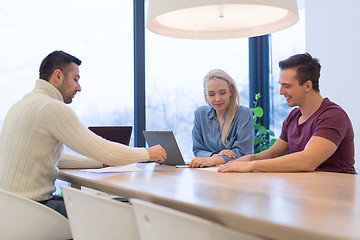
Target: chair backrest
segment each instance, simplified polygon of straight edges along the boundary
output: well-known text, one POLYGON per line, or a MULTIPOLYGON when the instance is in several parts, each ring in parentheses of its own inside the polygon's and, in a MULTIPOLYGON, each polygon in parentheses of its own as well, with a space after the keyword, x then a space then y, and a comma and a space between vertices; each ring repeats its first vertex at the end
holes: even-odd
POLYGON ((238 232, 208 220, 202 218, 169 208, 152 203, 137 199, 130 199, 135 213, 141 240, 200 240, 216 240, 223 239, 230 240, 249 239, 247 240, 261 239, 261 238, 244 233, 238 232))
POLYGON ((107 198, 73 188, 61 186, 63 193, 66 208, 73 236, 75 240, 88 240, 95 239, 93 240, 103 239, 110 240, 115 239, 138 240, 139 236, 132 207, 130 204, 123 203, 119 201, 107 198))
POLYGON ((63 240, 72 238, 69 222, 65 217, 52 209, 44 205, 37 202, 11 193, 1 190, 0 191, 0 239, 13 240, 25 239, 30 240, 34 239, 39 240, 51 239, 56 240, 63 240))

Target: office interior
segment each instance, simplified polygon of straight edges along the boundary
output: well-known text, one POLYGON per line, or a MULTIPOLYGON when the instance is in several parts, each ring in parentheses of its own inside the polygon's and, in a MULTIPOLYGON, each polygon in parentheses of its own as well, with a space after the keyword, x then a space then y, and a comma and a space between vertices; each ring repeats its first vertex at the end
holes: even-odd
MULTIPOLYGON (((132 12, 125 17, 116 15, 120 10, 111 10, 101 21, 91 17, 105 12, 106 6, 113 2, 109 0, 102 5, 77 1, 68 8, 66 2, 57 10, 70 16, 80 16, 71 27, 62 26, 63 19, 49 19, 56 11, 45 4, 45 2, 37 1, 32 4, 20 1, 5 1, 1 10, 7 13, 2 16, 2 44, 9 47, 2 49, 2 65, 0 73, 3 80, 1 89, 2 97, 0 108, 0 126, 10 106, 33 88, 37 74, 38 64, 44 56, 55 49, 60 49, 70 52, 84 60, 80 68, 83 90, 71 105, 79 116, 89 116, 91 120, 83 120, 84 125, 134 125, 134 63, 132 17, 132 12), (57 38, 50 42, 39 26, 45 26, 48 35, 55 35, 57 31, 69 32, 74 38, 57 38), (33 24, 25 30, 20 27, 26 20, 33 24), (111 29, 103 25, 113 25, 119 21, 118 28, 111 29), (112 109, 117 110, 110 121, 108 115, 112 109), (88 12, 82 8, 84 4, 89 4, 88 12), (82 20, 79 8, 86 14, 82 20), (119 59, 116 55, 121 55, 119 62, 112 59, 119 59), (107 84, 97 79, 106 79, 107 84), (96 112, 90 116, 89 110, 96 112), (97 42, 101 43, 100 47, 96 47, 97 42), (125 110, 119 107, 128 106, 125 110)), ((211 64, 206 65, 201 62, 201 57, 210 58, 205 49, 201 49, 196 56, 184 57, 177 61, 178 56, 161 54, 161 48, 152 49, 156 42, 167 43, 162 49, 168 53, 176 45, 184 47, 192 45, 199 49, 203 42, 196 40, 180 40, 158 35, 145 29, 145 39, 153 41, 145 45, 146 110, 147 118, 145 127, 151 130, 173 130, 184 152, 188 153, 187 158, 192 158, 191 148, 185 142, 191 141, 191 129, 193 113, 197 106, 204 104, 201 81, 202 77, 209 69, 218 67, 228 71, 238 82, 242 105, 249 106, 248 87, 248 39, 222 40, 210 41, 210 51, 221 57, 214 57, 211 64), (168 100, 176 110, 179 121, 167 126, 164 121, 159 121, 153 126, 150 119, 158 107, 164 108, 163 99, 168 100), (150 64, 155 63, 165 64, 174 73, 163 72, 160 65, 155 68, 150 64), (221 47, 222 43, 234 46, 234 56, 230 55, 229 50, 221 47), (161 88, 169 86, 177 89, 165 95, 161 88), (215 48, 226 51, 231 57, 221 55, 215 48), (189 105, 186 112, 180 108, 183 103, 189 105), (188 126, 175 130, 186 121, 188 126), (196 63, 191 62, 191 58, 196 58, 196 63), (230 60, 218 60, 223 57, 230 60), (179 105, 178 98, 183 99, 179 105), (186 96, 190 91, 191 97, 186 96), (194 67, 200 70, 193 71, 194 67)), ((359 145, 359 114, 355 106, 357 93, 348 89, 357 89, 359 85, 355 74, 359 61, 357 57, 358 51, 356 41, 359 31, 354 24, 357 18, 356 10, 358 6, 356 1, 346 1, 341 4, 335 1, 300 1, 298 3, 299 10, 306 13, 292 29, 304 23, 303 46, 291 52, 291 49, 283 49, 293 54, 306 51, 319 58, 323 67, 320 82, 320 89, 323 96, 327 96, 345 109, 352 121, 355 133, 355 146, 359 145)), ((284 41, 284 47, 293 48, 287 41, 293 42, 297 41, 289 35, 281 34, 290 30, 286 29, 277 33, 284 41)), ((131 12, 133 5, 132 1, 124 0, 117 3, 118 8, 131 12)), ((273 93, 275 103, 283 101, 276 88, 273 93)), ((276 60, 272 64, 273 72, 278 71, 276 60)), ((286 114, 275 120, 280 125, 286 114)), ((277 85, 277 76, 273 75, 273 83, 277 85)), ((281 60, 288 56, 284 55, 277 59, 281 60)), ((136 145, 133 138, 130 145, 136 145)), ((356 157, 360 154, 357 146, 356 157)), ((272 58, 278 57, 273 53, 272 58)), ((166 119, 168 123, 172 119, 166 119)))
MULTIPOLYGON (((322 67, 320 82, 320 88, 322 96, 329 98, 343 107, 348 114, 352 122, 355 135, 355 166, 360 169, 360 161, 357 159, 360 154, 360 113, 357 106, 357 91, 360 87, 360 81, 358 80, 357 71, 360 65, 360 49, 358 46, 358 38, 360 35, 360 29, 355 24, 360 20, 357 11, 360 7, 360 2, 353 0, 336 1, 334 0, 299 0, 299 6, 305 8, 305 51, 310 53, 321 61, 322 67)), ((11 76, 21 75, 28 72, 26 70, 30 65, 35 71, 33 76, 25 76, 28 80, 24 90, 10 95, 8 89, 4 90, 1 98, 8 100, 12 103, 33 87, 37 72, 37 68, 40 61, 46 54, 53 50, 48 46, 30 58, 27 58, 25 48, 29 48, 33 47, 24 43, 25 38, 15 43, 22 44, 22 52, 15 55, 11 59, 21 58, 26 60, 22 64, 18 73, 13 74, 6 78, 7 81, 11 81, 11 76)), ((117 91, 111 85, 104 88, 105 96, 99 96, 111 102, 115 101, 109 97, 117 91)), ((95 62, 106 62, 106 53, 100 57, 90 51, 85 54, 95 62)), ((122 68, 109 62, 106 66, 119 70, 111 73, 114 77, 122 75, 122 68)), ((79 43, 77 46, 64 48, 76 56, 76 52, 81 52, 82 45, 79 43)), ((0 32, 3 34, 23 35, 0 25, 0 32)), ((10 11, 16 7, 7 2, 0 8, 2 12, 10 11)), ((129 86, 124 87, 122 91, 133 92, 134 84, 133 79, 128 79, 129 86)), ((125 102, 133 102, 133 96, 127 96, 122 99, 115 98, 119 105, 125 102)), ((0 116, 5 117, 6 111, 9 105, 4 104, 5 100, 1 100, 2 106, 0 116)), ((72 11, 74 20, 75 28, 77 24, 84 26, 80 19, 76 19, 76 11, 72 11)), ((101 71, 109 71, 102 66, 94 77, 101 80, 101 71)), ((124 42, 118 44, 123 45, 132 45, 132 39, 124 38, 124 42)), ((4 60, 12 54, 12 53, 2 49, 4 60)), ((76 101, 74 101, 74 108, 81 114, 86 115, 86 112, 81 112, 81 107, 76 106, 76 101)), ((81 94, 88 95, 95 95, 97 91, 87 93, 84 91, 76 97, 85 98, 80 96, 81 94)), ((20 9, 25 12, 27 4, 25 1, 19 1, 18 4, 25 4, 20 9)), ((75 2, 73 6, 78 9, 82 9, 81 5, 75 2)), ((76 36, 70 35, 68 41, 75 41, 76 36)), ((84 79, 93 77, 88 73, 81 77, 84 79)), ((61 27, 61 34, 66 34, 66 27, 61 27)), ((106 85, 99 80, 92 84, 106 85)), ((87 67, 87 63, 84 63, 79 70, 87 67)), ((83 30, 79 28, 77 33, 81 35, 83 30)), ((132 48, 125 54, 133 54, 132 48)), ((127 113, 120 112, 118 118, 127 113)), ((60 12, 61 16, 66 17, 66 13, 60 12)), ((106 119, 99 119, 107 125, 106 119)), ((85 31, 91 31, 91 27, 87 27, 85 31)), ((183 72, 175 74, 186 74, 186 68, 183 72)), ((43 38, 49 38, 45 32, 43 38)), ((128 61, 134 61, 131 55, 128 61)), ((134 119, 128 119, 131 125, 134 119)), ((56 24, 61 24, 61 21, 56 21, 56 24)), ((3 68, 6 68, 7 64, 3 64, 3 68)), ((0 76, 4 75, 2 74, 0 66, 0 76)), ((199 77, 205 73, 200 72, 199 77)), ((126 5, 132 0, 127 0, 126 5)), ((40 3, 37 8, 42 8, 40 3)), ((102 114, 102 109, 97 112, 102 114)), ((134 72, 125 69, 132 74, 134 72)), ((97 39, 101 41, 101 36, 97 39)), ((92 67, 97 63, 92 63, 92 67)), ((249 58, 246 54, 245 59, 249 58)), ((247 41, 243 39, 238 41, 247 41)), ((146 46, 148 49, 152 46, 146 46)), ((96 24, 95 20, 92 24, 96 24)), ((47 41, 51 41, 50 37, 47 41)))

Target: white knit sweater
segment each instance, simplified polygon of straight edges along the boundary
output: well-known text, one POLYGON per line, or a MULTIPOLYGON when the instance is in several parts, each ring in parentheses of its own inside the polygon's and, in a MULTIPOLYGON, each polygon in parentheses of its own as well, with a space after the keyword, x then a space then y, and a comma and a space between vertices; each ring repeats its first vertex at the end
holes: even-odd
MULTIPOLYGON (((108 141, 94 134, 81 124, 74 112, 64 103, 61 93, 47 81, 39 79, 36 83, 34 90, 25 96, 21 100, 11 107, 5 119, 0 138, 0 189, 15 193, 34 200, 39 201, 50 199, 55 189, 54 182, 58 173, 58 169, 57 164, 62 154, 63 144, 75 151, 83 155, 107 164, 120 165, 149 160, 149 156, 148 151, 144 148, 132 148, 116 143, 108 141)), ((67 159, 70 155, 66 155, 67 159)))

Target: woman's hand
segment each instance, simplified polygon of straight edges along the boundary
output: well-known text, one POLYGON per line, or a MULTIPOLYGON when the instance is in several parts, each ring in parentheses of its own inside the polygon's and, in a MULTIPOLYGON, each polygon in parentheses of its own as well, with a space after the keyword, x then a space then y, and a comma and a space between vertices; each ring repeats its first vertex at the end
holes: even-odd
POLYGON ((225 149, 221 151, 217 154, 221 156, 226 156, 230 158, 235 158, 236 156, 235 152, 233 151, 235 150, 231 150, 225 149))

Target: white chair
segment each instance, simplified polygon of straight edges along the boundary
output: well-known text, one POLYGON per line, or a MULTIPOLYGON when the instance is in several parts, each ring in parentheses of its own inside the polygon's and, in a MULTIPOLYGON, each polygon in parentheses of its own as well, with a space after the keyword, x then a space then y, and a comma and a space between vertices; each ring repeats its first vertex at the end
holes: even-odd
POLYGON ((137 199, 129 199, 133 206, 141 240, 217 240, 221 239, 230 240, 240 240, 244 239, 248 240, 261 239, 261 238, 244 233, 238 232, 208 220, 163 206, 137 199))
POLYGON ((0 191, 0 239, 13 240, 24 240, 22 239, 31 240, 35 239, 38 240, 63 240, 72 238, 69 222, 65 217, 52 209, 44 205, 37 202, 11 193, 1 190, 0 191))
POLYGON ((61 186, 72 233, 74 240, 89 240, 93 239, 96 240, 103 239, 110 240, 115 239, 140 240, 132 207, 132 205, 86 192, 74 188, 63 186, 61 186))

